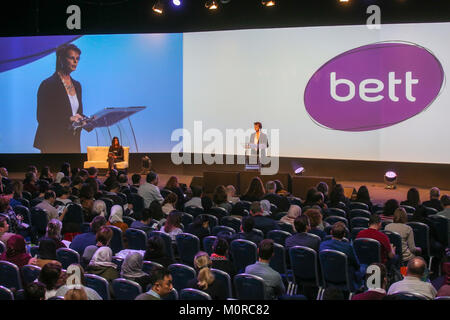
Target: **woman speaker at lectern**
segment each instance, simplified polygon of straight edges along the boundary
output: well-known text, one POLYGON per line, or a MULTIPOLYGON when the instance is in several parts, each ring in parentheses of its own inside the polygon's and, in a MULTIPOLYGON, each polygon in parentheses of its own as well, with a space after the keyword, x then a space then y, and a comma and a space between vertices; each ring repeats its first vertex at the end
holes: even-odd
POLYGON ((41 153, 81 153, 80 140, 81 127, 74 127, 74 124, 80 124, 85 117, 83 113, 81 84, 69 75, 77 68, 81 53, 81 50, 73 44, 59 46, 56 52, 56 71, 52 76, 44 80, 40 85, 37 96, 37 116, 38 126, 35 137, 34 144, 35 148, 40 149, 41 153))

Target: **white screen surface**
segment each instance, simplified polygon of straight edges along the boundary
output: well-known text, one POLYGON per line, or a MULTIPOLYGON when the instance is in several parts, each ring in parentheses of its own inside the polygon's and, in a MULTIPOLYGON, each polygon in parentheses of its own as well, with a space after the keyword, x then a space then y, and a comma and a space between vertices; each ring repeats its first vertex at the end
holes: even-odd
MULTIPOLYGON (((450 72, 450 43, 446 40, 450 30, 450 23, 424 24, 382 25, 381 30, 370 30, 365 26, 347 26, 250 30, 192 33, 185 33, 183 40, 183 127, 193 133, 193 121, 203 121, 203 129, 216 128, 225 133, 225 129, 252 128, 254 120, 262 122, 264 130, 279 129, 279 156, 292 157, 441 163, 450 163, 450 151, 443 142, 450 138, 450 131, 447 124, 450 118, 450 92, 444 84, 440 94, 427 110, 402 122, 385 128, 369 131, 354 132, 331 130, 317 125, 309 116, 304 106, 304 94, 307 83, 316 71, 331 59, 351 49, 383 41, 408 41, 429 49, 440 62, 446 75, 450 72)), ((185 144, 184 151, 190 151, 189 146, 185 144)))

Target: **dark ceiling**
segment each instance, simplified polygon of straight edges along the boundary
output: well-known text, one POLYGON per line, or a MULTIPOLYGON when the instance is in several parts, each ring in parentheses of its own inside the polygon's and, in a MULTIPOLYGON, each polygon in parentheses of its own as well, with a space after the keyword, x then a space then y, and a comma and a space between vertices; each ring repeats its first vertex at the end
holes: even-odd
POLYGON ((222 4, 217 12, 209 12, 204 5, 206 0, 183 0, 181 7, 173 7, 170 0, 165 0, 166 9, 163 15, 159 16, 153 13, 151 9, 156 0, 71 0, 14 0, 1 10, 1 36, 68 34, 138 33, 161 32, 178 32, 275 27, 364 24, 368 16, 365 9, 372 4, 380 5, 382 23, 450 22, 450 0, 351 0, 346 4, 342 4, 335 0, 278 0, 275 7, 267 8, 263 7, 260 0, 233 0, 227 4, 222 4), (69 16, 66 12, 67 6, 77 4, 81 9, 81 30, 67 30, 66 21, 69 16))

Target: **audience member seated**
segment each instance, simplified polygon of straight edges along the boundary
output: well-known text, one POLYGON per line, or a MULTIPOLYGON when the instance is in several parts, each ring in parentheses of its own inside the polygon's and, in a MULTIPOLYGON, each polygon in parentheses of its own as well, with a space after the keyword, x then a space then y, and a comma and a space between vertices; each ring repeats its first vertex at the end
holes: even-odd
POLYGON ((158 183, 158 176, 155 172, 151 172, 147 174, 146 178, 146 182, 140 186, 138 190, 138 194, 144 199, 144 205, 145 207, 149 207, 151 202, 154 200, 158 200, 161 204, 164 200, 165 199, 161 196, 160 189, 157 187, 158 183))
POLYGON ((128 229, 128 225, 124 222, 123 221, 123 210, 122 206, 118 205, 114 205, 111 209, 111 213, 107 225, 111 225, 117 227, 121 229, 124 236, 126 230, 128 229))
POLYGON ((61 241, 62 239, 61 233, 62 225, 61 221, 60 221, 56 219, 51 219, 47 225, 46 229, 46 233, 44 237, 39 240, 39 242, 45 239, 49 239, 54 241, 57 249, 62 248, 66 248, 66 245, 61 241))
POLYGON ((65 296, 69 291, 77 288, 82 289, 84 290, 87 296, 87 300, 103 300, 98 293, 94 290, 86 286, 85 285, 85 278, 84 274, 85 274, 84 270, 82 266, 78 264, 73 264, 70 266, 78 268, 79 272, 77 273, 79 276, 79 284, 68 284, 66 283, 57 289, 55 296, 65 296))
POLYGON ((397 200, 393 199, 390 199, 386 201, 383 209, 383 213, 380 216, 382 220, 383 221, 387 221, 392 222, 393 220, 394 213, 399 206, 399 204, 397 200))
POLYGON ((37 282, 32 282, 25 285, 24 292, 24 296, 25 300, 45 300, 46 286, 41 282, 35 281, 37 282))
POLYGON ((25 240, 21 235, 13 234, 6 243, 6 250, 0 256, 0 260, 10 262, 21 268, 25 265, 27 265, 32 257, 26 251, 25 240))
POLYGON ((277 194, 276 191, 276 185, 274 181, 268 181, 266 184, 266 193, 263 198, 263 199, 267 200, 271 203, 277 206, 277 208, 280 207, 280 203, 282 198, 282 196, 277 194))
POLYGON ((450 245, 450 196, 446 195, 443 195, 441 199, 443 210, 438 212, 437 215, 441 216, 447 219, 448 223, 448 248, 450 245))
POLYGON ((255 201, 261 201, 265 194, 264 186, 260 178, 258 177, 253 177, 248 188, 244 195, 240 197, 241 200, 246 201, 254 202, 255 201))
POLYGON ((141 287, 143 292, 147 291, 147 287, 150 283, 150 276, 146 273, 142 271, 143 265, 143 256, 138 252, 130 252, 126 257, 121 267, 121 277, 129 280, 137 282, 141 287))
POLYGON ((55 241, 54 241, 50 239, 43 239, 45 240, 41 240, 39 244, 38 256, 39 257, 30 259, 29 264, 37 265, 41 268, 42 268, 47 264, 49 263, 61 265, 61 263, 57 260, 56 253, 56 249, 57 247, 55 241))
POLYGON ((176 235, 177 235, 184 232, 181 228, 181 219, 182 213, 178 211, 172 211, 168 216, 166 221, 164 225, 161 229, 160 231, 167 234, 171 237, 172 241, 175 242, 176 240, 176 235))
POLYGON ((421 257, 415 257, 410 259, 407 266, 407 272, 405 277, 403 280, 393 283, 389 288, 388 295, 396 294, 394 293, 399 292, 417 293, 425 296, 430 299, 434 299, 437 293, 435 288, 433 287, 431 283, 427 282, 426 270, 427 266, 425 260, 421 257))
POLYGON ((312 207, 315 203, 315 201, 313 199, 314 195, 318 192, 316 188, 314 187, 313 187, 309 189, 308 188, 305 200, 302 205, 304 206, 302 207, 312 207))
POLYGON ((209 212, 213 206, 213 202, 211 198, 208 196, 203 195, 201 199, 202 203, 202 206, 204 210, 204 212, 209 212))
POLYGON ((37 280, 45 285, 45 301, 52 297, 56 296, 57 289, 63 284, 64 276, 62 272, 62 268, 60 264, 51 263, 47 263, 41 270, 37 280))
POLYGON ((330 201, 328 205, 329 208, 339 208, 347 211, 348 207, 350 203, 349 199, 345 197, 344 190, 343 186, 340 184, 336 184, 332 190, 330 194, 330 201))
POLYGON ((120 187, 119 192, 124 193, 130 192, 130 187, 128 183, 128 179, 126 174, 122 172, 121 174, 120 172, 117 178, 117 182, 118 182, 120 187))
POLYGON ((83 288, 74 288, 69 290, 68 290, 64 296, 64 300, 71 300, 78 301, 89 300, 85 289, 83 288))
POLYGON ((286 215, 281 218, 280 221, 281 222, 289 224, 291 224, 295 231, 295 226, 294 222, 296 218, 300 216, 302 212, 301 207, 300 207, 297 205, 291 205, 286 215))
POLYGON ((317 209, 309 209, 303 214, 307 216, 308 216, 310 223, 310 228, 309 233, 317 235, 322 239, 320 240, 324 240, 327 234, 323 231, 325 227, 326 226, 330 225, 324 221, 323 222, 323 217, 321 212, 317 209))
POLYGON ((416 209, 420 206, 421 206, 420 195, 417 189, 415 188, 410 188, 407 193, 407 198, 406 200, 401 202, 400 205, 405 205, 410 206, 416 209))
POLYGON ((88 265, 96 251, 101 247, 108 246, 113 236, 113 231, 109 228, 107 226, 101 225, 103 226, 100 226, 96 234, 95 243, 94 245, 90 245, 85 248, 83 253, 82 256, 82 261, 83 265, 88 265))
POLYGON ((170 192, 165 198, 163 202, 162 203, 162 211, 163 211, 165 215, 167 215, 171 212, 175 210, 176 210, 176 206, 177 204, 178 198, 176 194, 172 192, 170 192))
POLYGON ((362 278, 365 273, 365 269, 360 271, 361 267, 357 256, 352 245, 348 242, 343 241, 344 235, 345 237, 346 227, 343 222, 336 222, 332 227, 331 231, 332 239, 321 242, 320 247, 320 251, 328 249, 334 250, 342 252, 347 255, 348 266, 349 278, 353 285, 353 289, 359 289, 362 283, 362 278))
POLYGON ((140 186, 141 179, 141 175, 136 173, 131 176, 132 184, 130 187, 130 189, 133 193, 137 193, 138 190, 140 186))
POLYGON ((439 259, 443 256, 444 252, 444 247, 443 243, 441 243, 440 238, 437 230, 434 223, 429 219, 426 210, 425 206, 420 205, 415 211, 411 219, 410 220, 408 216, 408 222, 418 222, 426 224, 429 228, 430 249, 432 255, 439 259))
POLYGON ((107 216, 107 208, 105 202, 102 200, 95 200, 93 203, 92 214, 96 216, 100 216, 105 217, 107 216))
POLYGON ((202 188, 198 186, 193 186, 191 187, 192 193, 192 198, 184 204, 184 208, 192 206, 193 207, 203 208, 202 205, 201 196, 202 198, 202 188))
POLYGON ((172 281, 172 277, 169 271, 164 267, 163 268, 159 267, 156 267, 151 270, 150 279, 151 289, 148 291, 141 294, 137 296, 135 300, 160 300, 170 293, 173 288, 172 281))
POLYGON ((179 179, 175 176, 171 176, 168 180, 164 189, 168 190, 176 194, 177 196, 177 200, 175 208, 180 211, 182 211, 184 207, 185 199, 183 191, 180 186, 178 180, 179 179))
POLYGON ((229 213, 231 212, 232 207, 231 203, 228 202, 227 196, 227 192, 225 186, 221 185, 219 185, 214 189, 213 198, 214 207, 220 207, 224 209, 229 213))
POLYGON ((445 282, 439 289, 437 293, 437 297, 446 296, 450 296, 450 262, 449 256, 447 256, 444 261, 443 266, 443 274, 445 278, 445 282))
POLYGON ((277 230, 279 229, 277 223, 276 225, 276 221, 271 218, 263 216, 262 213, 262 209, 259 201, 255 201, 251 204, 250 213, 251 215, 254 219, 255 228, 261 230, 266 236, 269 231, 273 230, 277 230))
POLYGON ((356 202, 360 202, 368 205, 369 212, 373 212, 372 211, 373 204, 372 204, 368 188, 367 187, 363 185, 358 189, 357 195, 355 200, 356 202))
POLYGON ((278 180, 274 180, 274 182, 276 185, 276 193, 281 196, 286 197, 290 195, 288 191, 285 188, 281 181, 277 179, 278 180))
POLYGON ((70 187, 63 187, 61 191, 61 196, 56 198, 56 201, 60 202, 65 206, 72 202, 72 200, 70 198, 71 194, 71 190, 70 187))
POLYGON ((193 223, 189 224, 185 230, 186 233, 189 233, 194 235, 198 237, 202 247, 202 242, 204 237, 210 236, 209 220, 207 216, 203 214, 202 214, 195 217, 193 223))
MULTIPOLYGON (((6 245, 7 242, 10 237, 14 235, 14 233, 12 233, 8 232, 10 227, 8 223, 8 220, 6 216, 1 215, 0 218, 0 241, 1 241, 6 245)), ((1 202, 1 198, 0 200, 1 202)))
MULTIPOLYGON (((381 263, 374 263, 370 265, 372 266, 376 266, 379 268, 380 272, 380 277, 379 279, 380 287, 374 288, 370 288, 366 291, 352 296, 351 300, 379 300, 383 299, 386 295, 386 291, 388 283, 387 272, 385 265, 381 263)), ((371 274, 366 273, 366 278, 368 278, 371 274)), ((377 281, 375 281, 376 285, 377 281)))
POLYGON ((144 261, 151 261, 160 264, 165 267, 167 267, 175 262, 172 259, 166 255, 165 244, 164 240, 158 236, 153 236, 148 239, 147 246, 144 256, 144 261))
POLYGON ((262 215, 267 217, 271 217, 271 205, 269 201, 267 200, 261 200, 260 203, 262 211, 262 215))
POLYGON ((322 296, 322 300, 328 300, 326 301, 335 300, 346 300, 344 296, 344 294, 342 290, 338 288, 334 287, 329 287, 325 289, 322 296))
POLYGON ((88 266, 86 271, 91 274, 94 274, 102 277, 111 282, 119 277, 119 275, 116 264, 112 262, 112 249, 106 246, 102 246, 96 250, 88 266))
POLYGON ((328 194, 329 188, 326 182, 319 182, 316 187, 317 191, 322 193, 324 197, 324 202, 328 204, 329 198, 328 194))
POLYGON ((224 271, 229 275, 231 279, 236 275, 236 271, 232 262, 228 258, 228 251, 229 247, 228 242, 224 238, 218 237, 214 242, 212 247, 213 253, 211 254, 212 268, 224 271))
POLYGON ((62 191, 64 187, 70 187, 70 184, 71 182, 69 177, 61 176, 63 175, 62 173, 58 173, 54 184, 52 185, 52 189, 55 193, 57 197, 60 197, 62 195, 62 191))
POLYGON ((430 189, 430 200, 423 202, 423 204, 424 206, 433 208, 437 210, 438 212, 443 210, 443 208, 440 199, 439 201, 440 194, 440 190, 438 189, 440 188, 434 187, 430 189))
POLYGON ((38 208, 45 210, 48 216, 49 221, 53 219, 58 219, 62 221, 67 210, 64 210, 60 216, 57 209, 53 206, 56 200, 56 196, 54 191, 50 190, 45 193, 44 200, 35 206, 38 208))
POLYGON ((310 229, 310 224, 308 216, 303 215, 297 217, 294 222, 295 228, 297 232, 287 238, 286 237, 285 245, 286 249, 296 246, 302 246, 307 247, 313 249, 318 252, 321 240, 318 238, 308 233, 310 229))
POLYGON ((265 239, 260 242, 258 249, 258 260, 255 264, 249 265, 245 268, 245 273, 251 274, 260 277, 264 280, 266 287, 265 298, 269 300, 277 299, 277 298, 285 293, 285 287, 282 280, 281 275, 269 266, 270 261, 274 254, 274 243, 272 239, 265 239))
POLYGON ((397 232, 401 237, 402 241, 402 261, 406 262, 414 258, 416 254, 421 254, 421 248, 416 248, 414 238, 414 234, 412 228, 406 224, 407 222, 407 216, 406 211, 402 208, 398 208, 395 210, 393 223, 391 223, 385 226, 385 230, 393 232, 397 232))
POLYGON ((389 265, 395 261, 391 261, 395 258, 395 248, 390 242, 389 238, 383 233, 379 231, 382 225, 380 216, 376 214, 372 214, 369 219, 369 228, 362 230, 357 234, 356 238, 368 238, 376 240, 380 243, 380 251, 381 263, 387 265, 389 270, 389 265), (388 264, 388 258, 390 262, 388 264))
POLYGON ((41 171, 39 178, 39 180, 45 180, 49 182, 49 183, 53 183, 53 175, 49 167, 50 166, 44 166, 41 171))
POLYGON ((233 205, 241 200, 236 195, 236 190, 234 186, 233 185, 229 185, 226 187, 227 195, 227 201, 233 205))
POLYGON ((28 172, 25 174, 25 178, 23 182, 23 190, 28 192, 32 194, 32 198, 34 198, 34 196, 36 196, 39 191, 39 189, 37 185, 36 186, 37 179, 36 174, 33 172, 28 172))
POLYGON ((242 218, 241 227, 241 232, 238 233, 232 236, 231 240, 242 239, 250 241, 254 243, 255 243, 257 247, 259 244, 263 239, 263 237, 262 237, 253 230, 255 226, 254 218, 251 216, 247 216, 242 218))
POLYGON ((96 216, 90 224, 90 231, 86 233, 79 234, 74 238, 69 247, 69 248, 74 250, 78 252, 82 257, 85 250, 87 246, 94 246, 97 242, 96 235, 100 228, 106 224, 106 219, 102 216, 96 216))
POLYGON ((142 216, 141 220, 137 220, 133 221, 130 227, 136 229, 142 230, 147 233, 153 230, 157 229, 158 225, 157 223, 152 224, 151 222, 156 220, 152 220, 151 213, 150 209, 146 208, 142 211, 142 216))
POLYGON ((160 222, 166 218, 166 216, 162 210, 161 203, 157 200, 155 200, 151 202, 149 209, 150 210, 152 219, 156 220, 160 222))

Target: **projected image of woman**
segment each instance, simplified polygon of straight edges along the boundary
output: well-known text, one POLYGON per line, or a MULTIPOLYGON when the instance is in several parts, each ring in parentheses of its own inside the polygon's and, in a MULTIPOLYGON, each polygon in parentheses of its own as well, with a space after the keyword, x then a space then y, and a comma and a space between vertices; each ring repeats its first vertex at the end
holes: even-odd
POLYGON ((70 74, 77 68, 81 53, 81 50, 73 44, 59 46, 56 52, 56 71, 52 76, 44 80, 40 85, 37 96, 37 116, 38 126, 35 137, 34 143, 34 147, 38 149, 43 153, 81 153, 80 140, 80 136, 81 128, 73 129, 72 123, 81 121, 84 117, 83 112, 81 86, 79 82, 73 79, 70 74))

